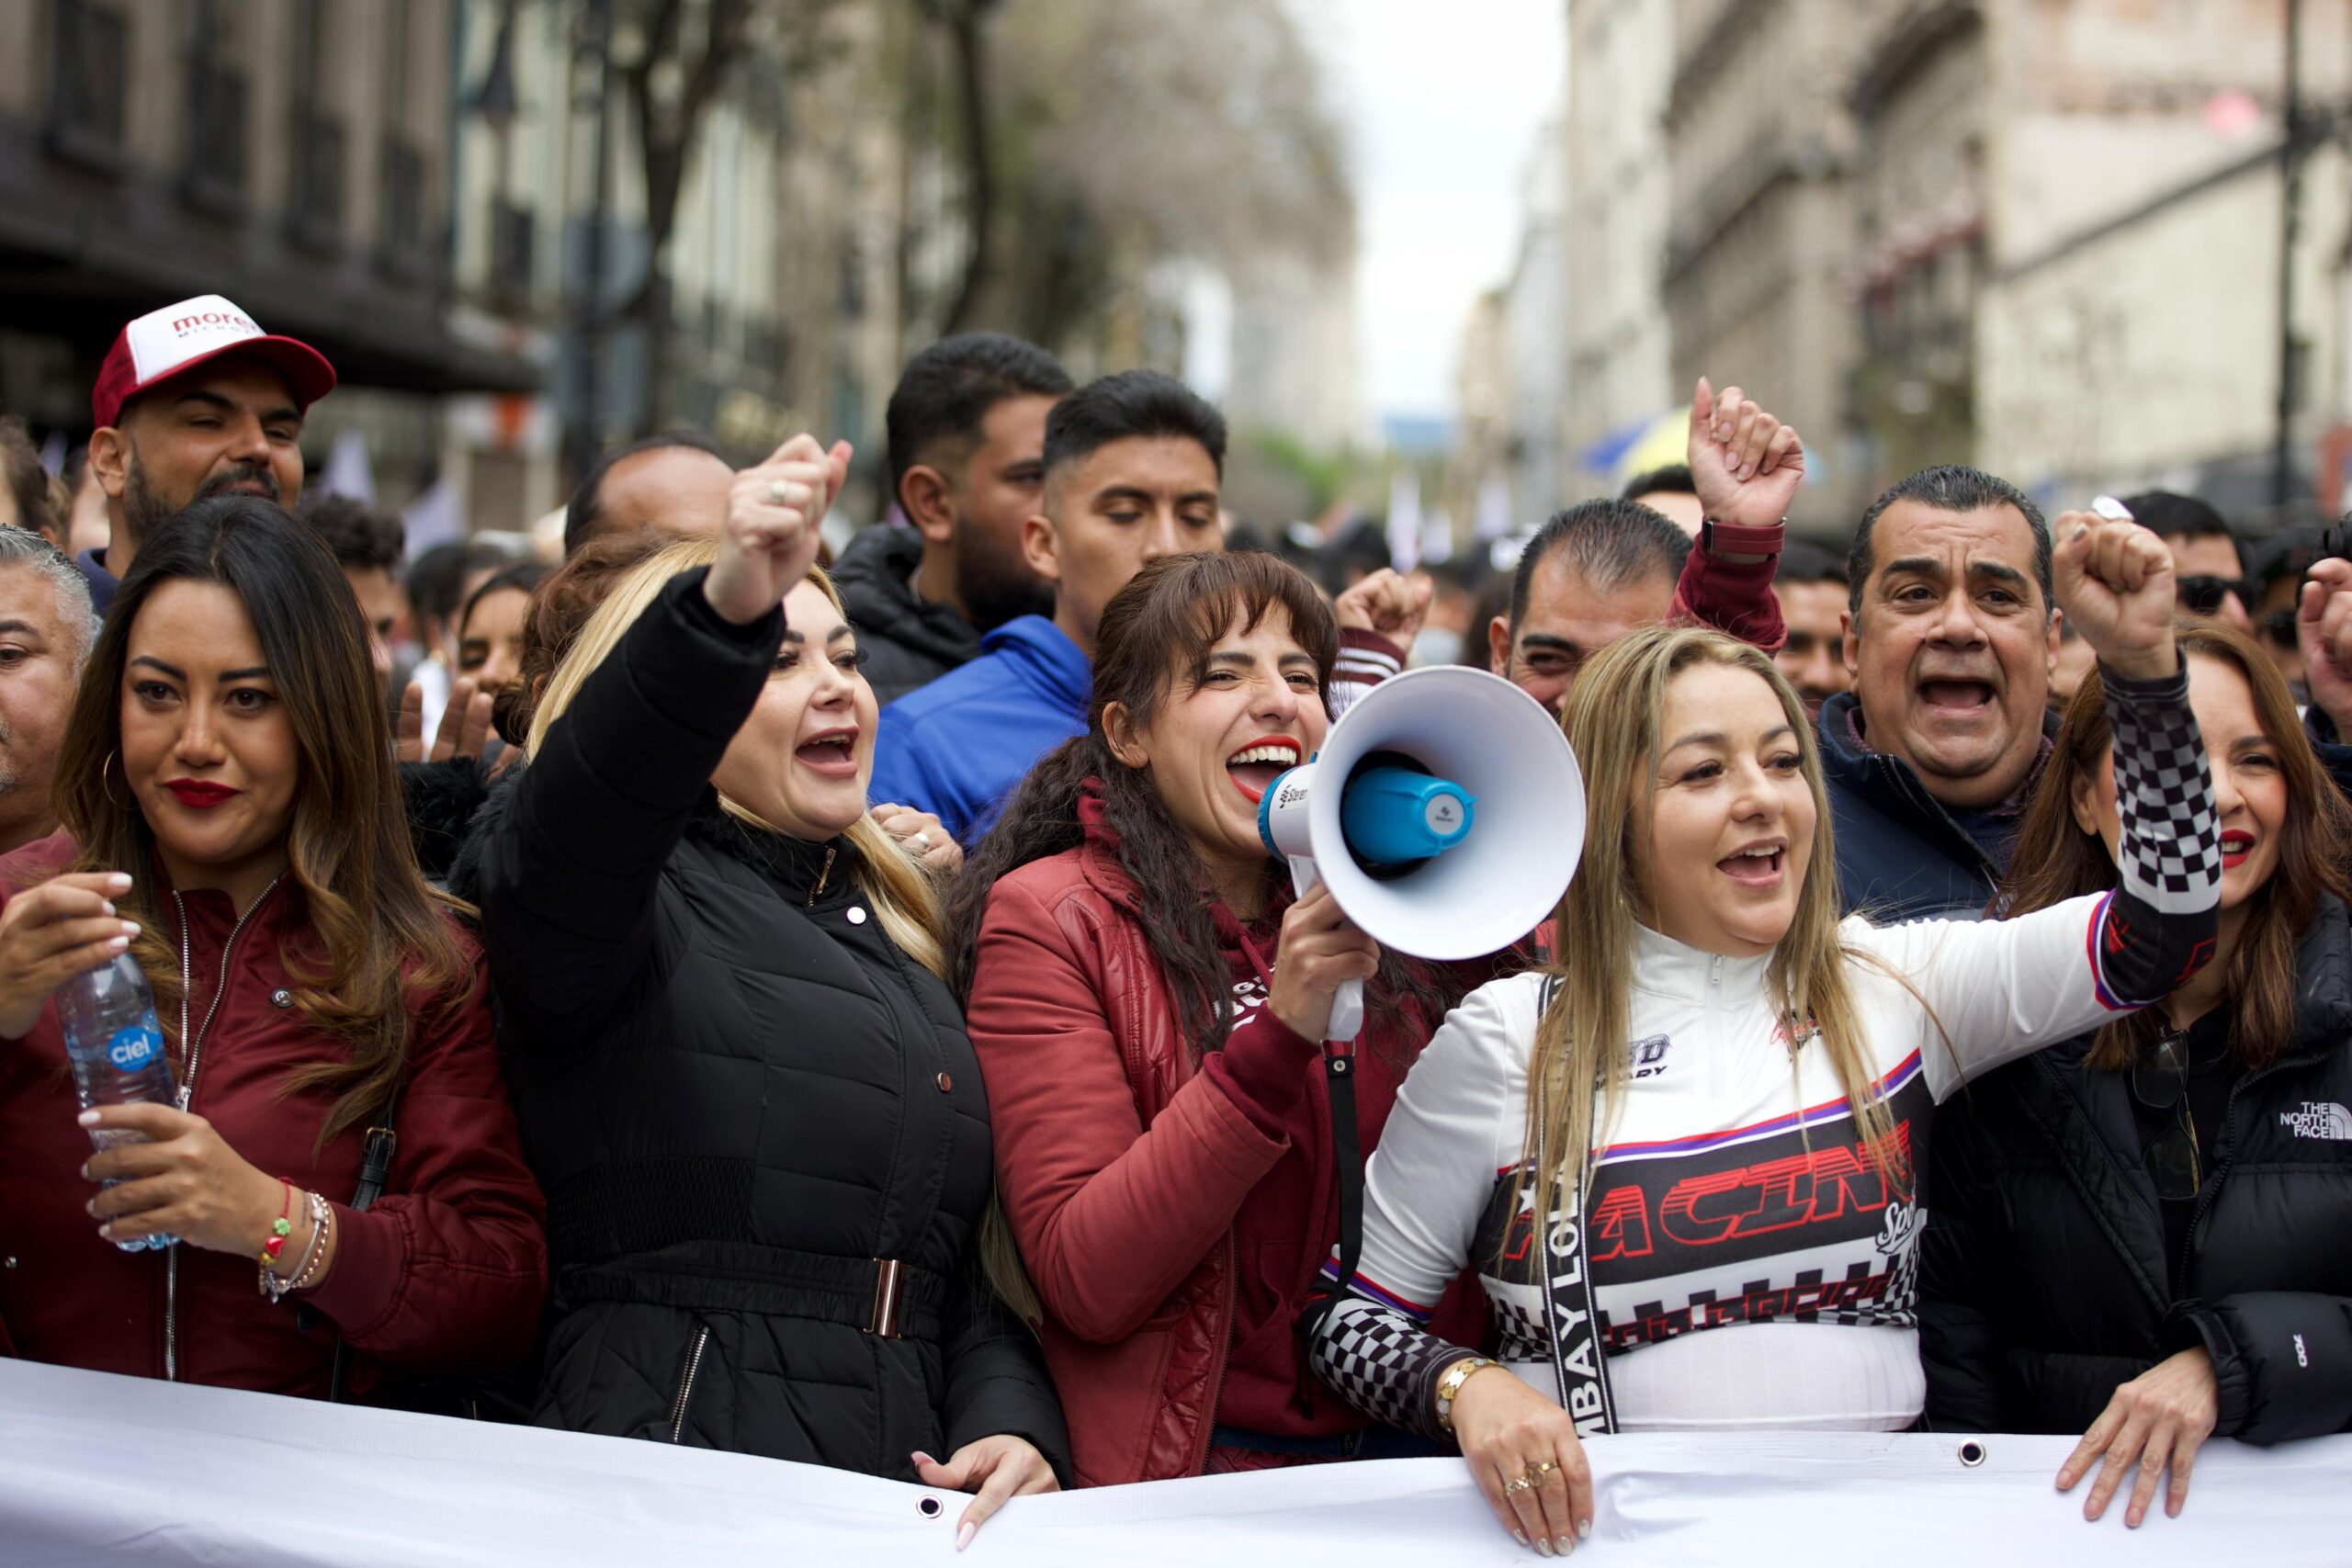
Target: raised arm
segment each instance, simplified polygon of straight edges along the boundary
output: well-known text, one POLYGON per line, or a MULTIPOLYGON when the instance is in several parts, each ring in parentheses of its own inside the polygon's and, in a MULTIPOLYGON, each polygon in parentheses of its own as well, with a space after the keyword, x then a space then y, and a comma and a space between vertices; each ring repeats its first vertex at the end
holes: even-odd
POLYGON ((650 951, 656 883, 709 778, 768 679, 785 631, 781 600, 814 561, 817 521, 846 460, 845 444, 829 456, 802 435, 738 478, 717 563, 673 581, 593 672, 544 739, 481 855, 479 899, 501 1004, 548 1025, 600 1017, 637 981, 650 951))
POLYGON ((1804 474, 1804 453, 1800 436, 1735 387, 1715 394, 1708 379, 1699 380, 1690 407, 1688 460, 1706 521, 1678 580, 1669 621, 1712 626, 1770 652, 1778 652, 1787 635, 1772 584, 1788 511, 1804 474))

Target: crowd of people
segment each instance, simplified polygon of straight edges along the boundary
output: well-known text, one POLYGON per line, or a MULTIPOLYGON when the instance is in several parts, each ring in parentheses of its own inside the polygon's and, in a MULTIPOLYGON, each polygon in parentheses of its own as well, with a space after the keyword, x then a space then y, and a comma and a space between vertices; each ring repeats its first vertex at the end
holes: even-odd
POLYGON ((742 471, 690 431, 610 453, 571 498, 560 563, 455 544, 407 562, 397 520, 304 489, 303 422, 335 382, 324 357, 209 296, 129 322, 99 372, 86 452, 52 482, 19 426, 0 434, 0 1353, 98 1370, 720 1449, 972 1492, 958 1544, 1018 1494, 1370 1458, 1459 1452, 1504 1529, 1544 1556, 1569 1552, 1594 1527, 1588 1441, 1617 1431, 1784 1428, 2067 1432, 2087 1516, 2181 1511, 2202 1441, 2275 1442, 2352 1427, 2352 560, 2292 539, 2266 579, 2209 505, 2161 492, 2045 516, 2018 487, 1959 465, 1905 478, 1861 513, 1843 554, 1786 533, 1806 460, 1801 437, 1740 389, 1696 386, 1686 463, 1551 514, 1491 583, 1252 535, 1221 506, 1225 422, 1176 378, 1135 369, 1078 386, 1045 350, 996 333, 950 337, 914 356, 887 412, 888 509, 832 561, 821 537, 854 455, 804 434, 742 471), (1430 660, 1476 663, 1557 717, 1583 772, 1582 864, 1553 919, 1474 963, 1385 950, 1266 852, 1260 803, 1361 693, 1430 660), (128 952, 153 987, 178 1102, 76 1109, 55 993, 128 952), (1335 996, 1370 989, 1349 1136, 1321 1090, 1335 996))

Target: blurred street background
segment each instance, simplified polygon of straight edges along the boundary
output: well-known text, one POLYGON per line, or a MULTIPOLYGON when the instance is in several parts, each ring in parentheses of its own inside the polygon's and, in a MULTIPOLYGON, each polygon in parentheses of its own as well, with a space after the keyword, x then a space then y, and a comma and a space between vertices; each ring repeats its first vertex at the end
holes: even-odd
POLYGON ((0 0, 0 400, 60 453, 87 434, 94 369, 122 320, 169 299, 214 291, 324 350, 345 378, 303 434, 318 482, 406 513, 411 554, 464 532, 524 533, 564 501, 587 452, 673 425, 708 429, 742 462, 803 426, 859 445, 849 523, 878 517, 882 408, 909 355, 948 331, 994 326, 1053 348, 1078 378, 1140 364, 1178 371, 1223 404, 1238 434, 1226 502, 1263 536, 1378 537, 1398 561, 1466 556, 1681 451, 1680 407, 1700 373, 1754 390, 1807 438, 1799 529, 1838 539, 1870 494, 1928 461, 1972 460, 2053 502, 2156 485, 2205 495, 2250 536, 2337 513, 2352 456, 2352 0, 0 0))

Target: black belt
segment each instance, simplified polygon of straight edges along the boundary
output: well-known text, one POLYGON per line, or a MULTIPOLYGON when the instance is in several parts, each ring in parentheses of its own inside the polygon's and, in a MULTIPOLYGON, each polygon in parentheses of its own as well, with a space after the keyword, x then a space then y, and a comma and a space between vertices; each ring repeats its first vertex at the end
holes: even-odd
POLYGON ((884 1338, 938 1338, 949 1290, 946 1275, 894 1259, 853 1258, 747 1244, 698 1244, 630 1260, 564 1270, 556 1290, 560 1302, 616 1301, 707 1311, 727 1311, 793 1316, 846 1325, 884 1338))

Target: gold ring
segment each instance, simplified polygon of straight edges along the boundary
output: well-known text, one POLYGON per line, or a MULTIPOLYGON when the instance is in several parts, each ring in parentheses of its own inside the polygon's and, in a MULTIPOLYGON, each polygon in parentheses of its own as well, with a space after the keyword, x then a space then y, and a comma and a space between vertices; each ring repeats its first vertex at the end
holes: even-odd
POLYGON ((1541 1478, 1558 1468, 1557 1461, 1548 1460, 1531 1466, 1527 1473, 1532 1483, 1540 1482, 1541 1478))
POLYGON ((1536 1483, 1527 1476, 1522 1476, 1507 1483, 1502 1489, 1505 1496, 1512 1496, 1532 1489, 1536 1483))

